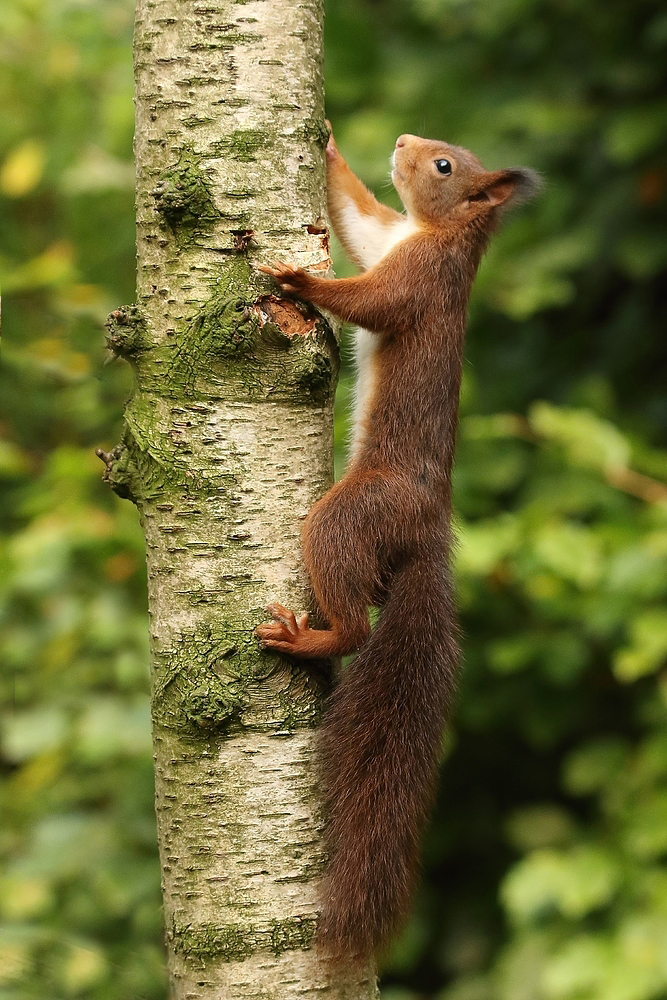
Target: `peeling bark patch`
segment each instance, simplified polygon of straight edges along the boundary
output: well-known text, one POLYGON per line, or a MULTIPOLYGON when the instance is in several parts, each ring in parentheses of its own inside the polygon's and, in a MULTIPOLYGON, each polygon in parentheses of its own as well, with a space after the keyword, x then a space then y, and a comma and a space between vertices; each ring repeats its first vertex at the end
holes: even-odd
POLYGON ((247 251, 253 239, 254 234, 252 230, 244 229, 232 229, 230 231, 234 241, 234 250, 238 253, 243 253, 247 251))
POLYGON ((278 357, 285 352, 290 352, 284 384, 292 384, 299 396, 304 396, 319 404, 325 400, 337 373, 338 362, 337 347, 331 330, 326 320, 310 309, 288 299, 283 299, 271 294, 259 297, 253 308, 258 318, 261 341, 278 357))
POLYGON ((308 224, 305 228, 307 233, 311 235, 316 235, 320 237, 320 243, 323 251, 326 255, 325 261, 319 264, 314 265, 313 269, 323 271, 327 271, 331 267, 330 244, 330 234, 326 225, 323 220, 318 220, 316 224, 308 224))

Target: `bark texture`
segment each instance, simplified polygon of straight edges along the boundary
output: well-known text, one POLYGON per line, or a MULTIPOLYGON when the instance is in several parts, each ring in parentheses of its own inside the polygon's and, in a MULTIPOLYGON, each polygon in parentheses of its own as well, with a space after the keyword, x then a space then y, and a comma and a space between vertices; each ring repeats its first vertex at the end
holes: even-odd
POLYGON ((269 279, 255 271, 253 264, 280 258, 325 271, 330 267, 326 232, 321 0, 138 0, 135 37, 138 289, 137 304, 114 311, 108 323, 108 347, 133 363, 135 392, 127 405, 122 443, 105 457, 110 485, 137 503, 146 535, 153 672, 153 716, 157 810, 168 952, 173 998, 313 998, 360 1000, 377 996, 373 970, 332 971, 320 961, 312 942, 317 916, 317 886, 323 863, 314 743, 325 683, 316 671, 261 652, 252 632, 271 598, 305 609, 310 601, 299 553, 299 527, 309 508, 332 481, 332 408, 338 353, 333 332, 323 317, 277 297, 269 279))

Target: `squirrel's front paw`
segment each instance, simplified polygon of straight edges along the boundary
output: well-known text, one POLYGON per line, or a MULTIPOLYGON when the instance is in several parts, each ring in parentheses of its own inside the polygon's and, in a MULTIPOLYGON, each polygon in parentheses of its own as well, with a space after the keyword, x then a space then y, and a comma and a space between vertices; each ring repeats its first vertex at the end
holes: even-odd
POLYGON ((290 294, 304 296, 307 291, 310 278, 309 274, 303 268, 294 268, 286 264, 278 263, 271 267, 262 264, 257 268, 262 272, 271 275, 280 286, 282 290, 290 294))

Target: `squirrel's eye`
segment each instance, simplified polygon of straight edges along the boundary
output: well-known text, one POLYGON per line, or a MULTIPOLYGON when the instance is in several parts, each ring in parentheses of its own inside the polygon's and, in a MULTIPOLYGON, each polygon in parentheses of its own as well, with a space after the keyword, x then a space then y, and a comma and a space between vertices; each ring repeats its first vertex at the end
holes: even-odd
POLYGON ((438 159, 434 161, 436 168, 438 172, 444 175, 449 175, 452 171, 452 167, 450 161, 446 159, 438 159))

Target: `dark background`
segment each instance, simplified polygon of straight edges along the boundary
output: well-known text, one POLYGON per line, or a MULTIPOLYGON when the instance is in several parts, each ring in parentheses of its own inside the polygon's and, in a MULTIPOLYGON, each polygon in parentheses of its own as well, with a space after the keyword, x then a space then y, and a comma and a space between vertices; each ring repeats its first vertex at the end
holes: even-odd
MULTIPOLYGON (((537 201, 511 214, 482 266, 471 307, 456 476, 457 574, 466 664, 453 724, 445 740, 439 805, 424 844, 424 877, 411 922, 384 962, 383 1000, 650 1000, 667 996, 667 398, 666 384, 667 12, 657 2, 620 0, 329 0, 326 27, 327 108, 341 149, 357 172, 389 201, 388 158, 398 134, 405 130, 470 146, 489 167, 528 165, 544 173, 546 188, 537 201)), ((129 0, 6 0, 0 11, 0 252, 5 335, 0 436, 0 611, 2 675, 0 886, 0 999, 158 1000, 166 995, 152 797, 143 549, 134 509, 102 487, 94 446, 115 444, 130 377, 120 362, 104 367, 102 323, 109 310, 134 298, 131 9, 129 0)), ((343 370, 336 451, 342 463, 350 372, 343 370)))

